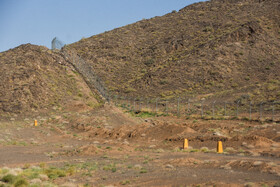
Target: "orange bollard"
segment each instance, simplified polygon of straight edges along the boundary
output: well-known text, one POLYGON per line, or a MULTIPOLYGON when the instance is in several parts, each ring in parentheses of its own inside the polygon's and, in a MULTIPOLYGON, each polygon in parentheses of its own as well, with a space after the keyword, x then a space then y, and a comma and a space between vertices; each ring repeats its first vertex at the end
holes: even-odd
POLYGON ((183 149, 187 149, 188 147, 188 139, 184 139, 183 148, 183 149))
POLYGON ((39 125, 37 124, 37 120, 34 120, 34 126, 35 126, 39 125))
POLYGON ((222 142, 220 141, 218 141, 217 146, 217 153, 223 153, 223 149, 222 142))

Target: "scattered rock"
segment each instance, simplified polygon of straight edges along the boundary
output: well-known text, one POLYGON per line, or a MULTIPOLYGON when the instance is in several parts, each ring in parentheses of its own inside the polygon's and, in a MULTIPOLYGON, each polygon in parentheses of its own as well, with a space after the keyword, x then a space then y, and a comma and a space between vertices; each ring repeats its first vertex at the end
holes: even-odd
POLYGON ((254 149, 256 147, 252 145, 248 145, 247 148, 252 149, 254 149))
POLYGON ((123 144, 128 145, 129 145, 129 142, 128 141, 124 141, 123 144))
POLYGON ((93 144, 99 144, 99 141, 94 141, 93 144))
POLYGON ((168 164, 164 167, 172 169, 175 167, 173 166, 169 164, 168 164))
POLYGON ((145 137, 147 135, 143 133, 142 135, 141 133, 141 137, 145 137))
POLYGON ((155 145, 150 145, 149 148, 155 148, 157 146, 155 145))
POLYGON ((140 164, 136 164, 135 166, 134 164, 134 168, 139 169, 143 168, 142 167, 140 164))
POLYGON ((165 151, 162 149, 157 149, 156 151, 157 153, 161 153, 165 151))
POLYGON ((263 162, 261 161, 255 161, 254 163, 253 161, 253 166, 258 166, 263 164, 263 162))
POLYGON ((220 136, 225 136, 225 135, 219 132, 214 132, 213 135, 220 136))

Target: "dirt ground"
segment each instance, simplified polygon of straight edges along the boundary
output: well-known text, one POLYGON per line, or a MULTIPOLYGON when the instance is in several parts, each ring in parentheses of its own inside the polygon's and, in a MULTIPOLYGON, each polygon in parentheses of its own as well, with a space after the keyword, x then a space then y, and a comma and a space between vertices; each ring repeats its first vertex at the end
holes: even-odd
POLYGON ((0 180, 0 186, 12 186, 3 180, 3 176, 9 174, 22 176, 30 186, 65 186, 69 187, 76 186, 137 186, 280 186, 280 123, 264 123, 236 120, 210 120, 177 118, 172 116, 158 117, 134 117, 113 106, 108 105, 95 111, 79 112, 66 112, 49 116, 25 117, 16 117, 0 121, 0 180), (223 142, 223 154, 216 153, 217 140, 223 142), (189 140, 189 149, 182 149, 184 137, 189 140), (53 171, 59 171, 63 173, 54 175, 53 171), (38 122, 38 126, 34 126, 35 117, 38 122), (36 170, 37 174, 28 174, 36 170))

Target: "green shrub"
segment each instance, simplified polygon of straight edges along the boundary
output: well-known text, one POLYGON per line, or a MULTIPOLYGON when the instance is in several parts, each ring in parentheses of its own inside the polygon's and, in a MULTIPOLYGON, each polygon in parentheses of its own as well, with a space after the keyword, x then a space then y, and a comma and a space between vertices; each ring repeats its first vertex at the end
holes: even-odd
POLYGON ((50 179, 55 179, 59 177, 65 177, 66 175, 65 171, 61 169, 51 168, 46 170, 45 171, 46 175, 47 174, 50 179))
POLYGON ((2 181, 6 183, 14 184, 13 183, 15 182, 16 178, 16 176, 11 174, 10 174, 3 176, 1 180, 2 181))
POLYGON ((26 179, 22 178, 18 178, 15 183, 14 186, 17 187, 27 187, 28 185, 28 181, 27 183, 26 179))

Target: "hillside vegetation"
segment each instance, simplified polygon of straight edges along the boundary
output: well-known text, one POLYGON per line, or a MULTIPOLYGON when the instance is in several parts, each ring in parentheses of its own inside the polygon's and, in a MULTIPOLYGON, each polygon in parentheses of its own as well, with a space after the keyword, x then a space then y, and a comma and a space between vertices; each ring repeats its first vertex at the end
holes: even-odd
POLYGON ((7 113, 23 113, 41 111, 57 110, 66 109, 75 110, 75 108, 85 109, 88 107, 92 107, 98 104, 92 93, 83 80, 64 59, 60 54, 52 51, 45 47, 28 44, 25 44, 13 49, 0 53, 0 104, 0 114, 7 113))
POLYGON ((180 95, 188 96, 192 95, 228 97, 235 99, 245 97, 257 100, 274 100, 280 97, 280 78, 279 74, 280 68, 280 1, 271 0, 225 0, 212 0, 212 1, 193 4, 182 9, 162 16, 140 21, 111 31, 83 39, 66 47, 74 51, 92 65, 96 72, 104 81, 108 89, 114 94, 138 97, 157 97, 168 98, 180 95))

